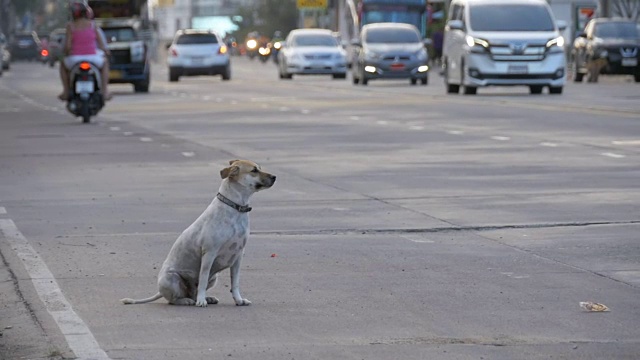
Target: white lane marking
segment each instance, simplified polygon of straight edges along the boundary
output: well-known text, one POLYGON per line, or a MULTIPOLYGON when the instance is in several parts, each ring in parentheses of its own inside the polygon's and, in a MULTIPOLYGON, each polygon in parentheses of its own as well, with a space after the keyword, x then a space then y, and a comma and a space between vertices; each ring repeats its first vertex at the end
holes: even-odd
POLYGON ((631 146, 640 146, 640 140, 615 140, 617 141, 612 141, 612 144, 615 145, 619 145, 626 146, 624 145, 631 146))
POLYGON ((148 137, 140 137, 139 140, 143 142, 152 142, 153 140, 152 138, 148 137))
POLYGON ((409 127, 409 129, 414 130, 424 130, 425 127, 423 126, 417 125, 413 125, 409 127))
POLYGON ((614 158, 623 158, 626 156, 622 154, 613 153, 609 152, 604 152, 606 153, 601 153, 602 157, 603 156, 614 158))
POLYGON ((286 107, 281 107, 280 106, 279 111, 284 112, 286 112, 290 110, 290 108, 286 107))
POLYGON ((388 125, 388 121, 383 120, 379 120, 375 122, 379 125, 388 125))
POLYGON ((499 141, 508 141, 512 138, 505 136, 492 136, 491 139, 499 141))
POLYGON ((201 98, 206 101, 207 101, 211 99, 211 96, 207 95, 206 95, 201 98))
POLYGON ((238 101, 234 100, 233 101, 232 99, 231 104, 234 105, 238 104, 238 101))
POLYGON ((451 130, 447 131, 448 134, 455 135, 460 135, 464 134, 464 131, 458 130, 451 130))
POLYGON ((2 207, 0 207, 0 214, 7 214, 6 208, 2 207))
POLYGON ((119 131, 120 129, 120 127, 115 126, 108 128, 112 131, 119 131))
POLYGON ((401 237, 416 243, 434 243, 434 241, 432 240, 425 239, 424 237, 417 235, 400 235, 401 237))
POLYGON ((301 111, 302 114, 307 114, 311 113, 311 111, 307 109, 304 109, 302 110, 301 111))
POLYGON ((63 294, 55 278, 39 255, 17 228, 14 222, 9 219, 0 219, 0 231, 24 266, 37 292, 39 297, 49 313, 53 318, 64 336, 70 348, 78 359, 87 359, 106 360, 110 359, 100 347, 91 331, 83 321, 72 308, 70 304, 63 294))
POLYGON ((360 119, 360 117, 358 116, 350 116, 350 120, 357 121, 361 120, 360 119))
POLYGON ((546 147, 557 147, 558 145, 557 143, 547 142, 542 142, 538 145, 546 147))
POLYGON ((128 136, 134 135, 133 134, 133 132, 123 132, 123 135, 128 136))
POLYGON ((195 153, 193 152, 182 152, 182 155, 185 157, 189 158, 195 156, 195 153))

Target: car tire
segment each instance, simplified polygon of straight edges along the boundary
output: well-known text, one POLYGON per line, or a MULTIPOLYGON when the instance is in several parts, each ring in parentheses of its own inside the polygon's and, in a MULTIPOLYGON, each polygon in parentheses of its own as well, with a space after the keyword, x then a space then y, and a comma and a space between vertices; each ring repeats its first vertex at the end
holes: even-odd
POLYGON ((223 81, 229 81, 231 78, 231 69, 230 65, 227 65, 221 75, 223 81))
POLYGON ((533 86, 529 86, 530 92, 532 94, 541 94, 543 90, 543 86, 537 85, 531 85, 533 86))
POLYGON ((562 94, 563 90, 563 87, 561 86, 557 86, 559 87, 549 87, 549 94, 553 94, 557 95, 562 94))
POLYGON ((365 75, 364 72, 364 70, 361 70, 360 75, 360 81, 361 85, 366 86, 368 85, 368 80, 365 75))
POLYGON ((134 92, 139 93, 148 93, 149 91, 149 80, 145 80, 147 81, 144 81, 132 84, 134 85, 134 92))
POLYGON ((450 84, 449 81, 448 70, 449 68, 448 63, 448 59, 444 57, 443 64, 444 64, 443 69, 443 74, 445 85, 447 90, 447 94, 458 94, 460 89, 460 86, 456 84, 450 84))
POLYGON ((335 74, 332 74, 332 78, 335 79, 346 79, 346 73, 339 73, 335 74))
POLYGON ((169 71, 169 81, 172 82, 177 82, 179 79, 179 74, 177 70, 177 69, 170 68, 169 71))
POLYGON ((640 82, 640 72, 638 72, 634 74, 634 79, 636 83, 640 82))
POLYGON ((476 95, 477 93, 477 87, 469 86, 464 86, 464 90, 463 91, 464 95, 476 95))
POLYGON ((421 85, 423 85, 423 86, 428 84, 428 76, 421 79, 421 85))
POLYGON ((574 65, 574 69, 573 78, 574 82, 578 83, 582 82, 584 75, 583 73, 579 72, 579 68, 577 62, 575 62, 574 65))
POLYGON ((359 84, 359 78, 354 75, 356 74, 352 73, 352 83, 355 85, 359 84))
POLYGON ((412 85, 416 85, 417 83, 417 79, 415 78, 411 78, 410 80, 410 84, 412 85))

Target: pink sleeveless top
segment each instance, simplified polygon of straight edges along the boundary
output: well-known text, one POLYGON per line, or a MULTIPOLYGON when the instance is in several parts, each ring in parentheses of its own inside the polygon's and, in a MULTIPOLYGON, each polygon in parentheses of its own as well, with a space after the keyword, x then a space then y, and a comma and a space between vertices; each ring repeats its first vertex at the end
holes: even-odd
POLYGON ((91 55, 96 54, 97 47, 96 42, 96 35, 94 26, 92 25, 84 29, 76 29, 72 27, 72 43, 70 55, 91 55))

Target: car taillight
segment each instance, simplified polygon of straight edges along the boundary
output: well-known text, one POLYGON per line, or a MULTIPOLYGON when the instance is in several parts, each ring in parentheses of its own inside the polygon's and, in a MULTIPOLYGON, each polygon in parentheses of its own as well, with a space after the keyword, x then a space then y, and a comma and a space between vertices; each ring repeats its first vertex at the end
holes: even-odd
POLYGON ((48 50, 44 49, 42 49, 41 54, 43 57, 46 56, 50 55, 49 54, 48 50))
POLYGON ((227 49, 228 50, 226 45, 222 45, 222 47, 221 45, 218 51, 218 54, 223 54, 227 53, 227 49))
POLYGON ((91 66, 89 63, 90 62, 81 62, 79 66, 80 69, 86 71, 90 70, 91 66))

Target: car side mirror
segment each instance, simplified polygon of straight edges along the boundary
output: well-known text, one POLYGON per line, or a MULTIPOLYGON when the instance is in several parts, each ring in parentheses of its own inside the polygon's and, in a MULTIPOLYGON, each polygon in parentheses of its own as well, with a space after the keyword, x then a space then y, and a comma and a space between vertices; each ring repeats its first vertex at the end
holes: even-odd
POLYGON ((559 30, 561 32, 565 31, 567 27, 567 22, 562 20, 558 20, 557 23, 556 23, 559 30))
POLYGON ((464 30, 464 23, 460 20, 451 20, 447 22, 446 29, 449 30, 464 30))

